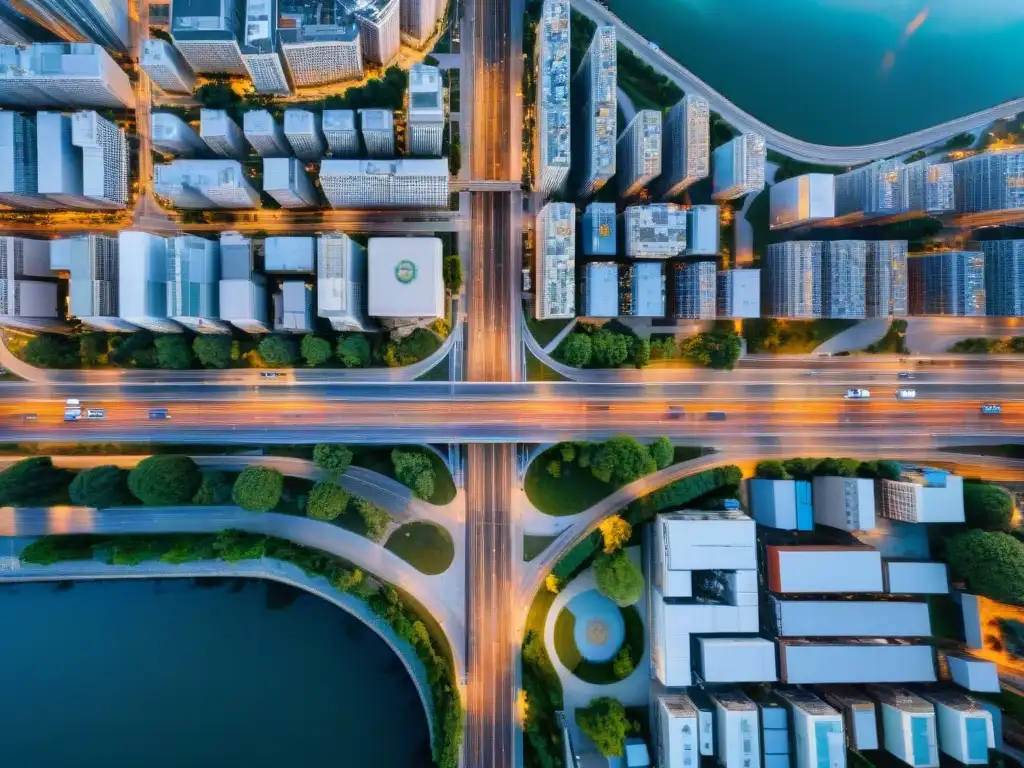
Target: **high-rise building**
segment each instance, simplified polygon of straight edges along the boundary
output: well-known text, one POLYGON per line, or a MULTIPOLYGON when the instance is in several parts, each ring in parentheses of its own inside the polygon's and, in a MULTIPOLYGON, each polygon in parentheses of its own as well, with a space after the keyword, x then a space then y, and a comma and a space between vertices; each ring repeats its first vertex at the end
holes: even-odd
POLYGON ((243 133, 235 121, 227 114, 226 110, 204 109, 200 110, 200 136, 210 149, 219 156, 243 161, 248 155, 243 133))
MULTIPOLYGON (((308 87, 358 79, 363 76, 362 51, 358 25, 349 17, 337 19, 332 23, 321 23, 317 16, 308 12, 309 5, 297 7, 292 3, 287 11, 282 11, 279 35, 282 51, 294 84, 298 87, 308 87)), ((336 11, 340 8, 339 4, 334 6, 336 11)))
POLYGON ((317 238, 317 317, 327 318, 335 331, 365 331, 371 327, 367 312, 367 250, 343 233, 326 233, 317 238))
POLYGON ((369 158, 390 158, 395 156, 395 143, 392 111, 384 109, 360 109, 359 114, 362 136, 369 158))
POLYGON ((771 229, 775 230, 808 225, 835 217, 835 178, 832 174, 811 173, 793 177, 777 183, 769 188, 770 200, 769 224, 771 229))
POLYGON ((866 257, 866 317, 873 318, 896 317, 905 317, 908 312, 907 241, 868 241, 866 257))
POLYGON ((615 145, 617 134, 617 77, 616 32, 613 26, 599 26, 571 84, 578 96, 575 100, 581 105, 580 116, 583 156, 579 193, 582 198, 591 196, 613 177, 616 171, 615 145))
POLYGON ((908 259, 909 313, 915 315, 981 316, 986 314, 985 273, 985 254, 978 251, 948 251, 923 254, 913 254, 908 259))
POLYGON ((1024 149, 990 151, 957 161, 953 165, 956 211, 965 214, 1001 214, 1012 217, 1024 215, 1024 149))
POLYGON ((627 198, 637 195, 647 184, 661 173, 662 159, 662 119, 659 110, 639 110, 618 139, 616 164, 619 181, 620 197, 627 198))
POLYGON ((204 157, 210 154, 208 147, 194 130, 174 113, 154 112, 151 115, 151 138, 154 148, 159 152, 186 158, 197 157, 204 157))
POLYGON ((672 107, 667 116, 664 133, 664 164, 663 181, 666 197, 675 197, 693 183, 707 177, 709 172, 710 145, 709 106, 703 98, 690 94, 672 107))
POLYGON ((72 143, 72 116, 54 112, 40 112, 36 114, 38 172, 38 191, 63 207, 89 209, 99 207, 96 202, 85 195, 83 181, 83 152, 72 143))
POLYGON ((718 272, 717 281, 717 308, 719 317, 729 319, 757 318, 761 316, 761 269, 730 269, 718 272))
POLYGON ((633 258, 660 258, 665 259, 677 256, 685 250, 687 243, 687 211, 681 207, 668 202, 626 208, 624 215, 626 256, 633 258))
POLYGON ((220 319, 248 333, 255 334, 266 333, 271 330, 268 320, 266 278, 254 271, 254 254, 252 240, 236 232, 222 232, 220 237, 221 277, 218 286, 220 319))
POLYGON ((129 192, 128 173, 129 162, 127 142, 123 129, 91 110, 74 113, 72 120, 72 144, 81 149, 83 168, 83 194, 94 202, 97 207, 112 208, 123 208, 127 206, 129 192))
POLYGON ((239 27, 245 15, 239 5, 243 0, 174 0, 171 13, 170 30, 175 45, 195 72, 244 76, 249 75, 239 44, 239 27))
POLYGON ((332 160, 321 162, 320 177, 321 187, 331 206, 337 208, 406 207, 426 207, 443 208, 448 205, 449 181, 447 160, 441 159, 410 159, 386 161, 362 160, 332 160))
POLYGON ((635 262, 626 266, 624 272, 621 306, 623 313, 635 317, 664 317, 666 313, 665 266, 664 262, 635 262))
POLYGON ((366 60, 379 65, 387 65, 397 56, 400 48, 400 17, 399 0, 373 0, 355 11, 355 19, 359 29, 363 56, 366 60))
POLYGON ((680 319, 716 319, 717 270, 715 262, 711 261, 678 262, 672 265, 674 294, 673 317, 680 319))
POLYGON ((539 43, 537 103, 537 121, 539 132, 539 156, 540 160, 539 189, 545 196, 564 189, 569 175, 571 154, 570 113, 570 19, 569 0, 544 0, 542 7, 539 29, 539 43))
POLYGON ((273 295, 274 315, 274 331, 292 333, 303 334, 311 332, 314 326, 313 299, 313 287, 301 281, 293 280, 286 280, 281 285, 281 291, 273 295))
POLYGON ((260 195, 247 181, 241 164, 234 160, 221 159, 217 160, 176 160, 168 164, 155 166, 153 189, 155 194, 169 199, 176 208, 243 208, 252 209, 261 207, 260 195))
POLYGON ((616 207, 614 203, 603 203, 593 202, 588 205, 584 212, 582 224, 583 228, 582 242, 584 256, 615 256, 617 252, 616 219, 616 207))
POLYGON ((437 5, 440 1, 443 10, 444 3, 439 0, 403 0, 400 4, 400 23, 401 37, 418 48, 429 39, 435 28, 438 16, 437 5))
POLYGON ((137 330, 135 326, 120 317, 119 306, 119 283, 120 279, 119 242, 117 237, 92 234, 54 240, 51 245, 53 263, 67 264, 69 273, 69 314, 77 318, 85 325, 96 330, 112 332, 137 330))
POLYGON ((719 210, 717 206, 711 205, 696 205, 686 210, 687 246, 685 250, 685 256, 704 256, 717 255, 719 248, 719 210))
POLYGON ((51 41, 55 36, 45 28, 20 12, 9 3, 0 6, 0 44, 11 45, 28 45, 37 41, 51 41))
POLYGON ((0 279, 17 279, 39 277, 50 278, 54 276, 51 264, 51 241, 14 236, 0 236, 0 271, 0 279))
POLYGON ((319 201, 316 191, 301 161, 296 158, 266 158, 263 162, 263 190, 286 209, 309 207, 316 207, 319 201))
POLYGON ((764 137, 758 134, 743 134, 719 146, 713 153, 713 190, 712 199, 717 201, 735 199, 750 193, 757 193, 763 189, 765 182, 766 147, 764 137))
POLYGON ((791 241, 767 245, 762 273, 766 281, 764 293, 765 305, 764 310, 767 317, 814 319, 821 317, 822 305, 821 267, 825 243, 818 241, 791 241))
POLYGON ((219 307, 220 255, 219 241, 190 235, 181 235, 167 239, 167 310, 170 318, 197 333, 230 333, 228 325, 220 320, 219 307))
POLYGON ((866 314, 866 259, 867 250, 865 240, 843 240, 825 243, 822 251, 821 304, 822 317, 834 319, 863 319, 866 314))
POLYGON ((32 115, 0 110, 0 203, 16 208, 41 209, 51 209, 57 207, 56 203, 39 193, 38 176, 39 171, 36 117, 32 115))
POLYGON ((1024 316, 1024 240, 993 240, 979 242, 975 247, 984 253, 985 279, 986 313, 995 316, 1024 316))
POLYGON ((445 109, 443 95, 443 84, 440 71, 437 67, 420 64, 412 65, 409 74, 408 97, 408 111, 406 127, 407 153, 413 156, 440 157, 443 151, 442 143, 445 123, 445 109))
POLYGON ((889 216, 901 213, 903 205, 902 171, 903 165, 898 159, 877 161, 835 177, 835 217, 853 219, 889 216))
POLYGON ((300 160, 307 161, 319 160, 325 155, 326 145, 320 126, 320 114, 305 110, 297 109, 287 109, 284 113, 284 133, 296 155, 300 160))
POLYGON ((241 49, 242 58, 256 91, 260 93, 287 94, 291 91, 278 50, 277 31, 277 0, 245 0, 245 8, 246 18, 243 42, 241 49))
POLYGON ((537 213, 535 242, 536 258, 535 274, 536 288, 535 318, 539 320, 575 317, 575 206, 570 203, 548 203, 537 213))
POLYGON ((582 270, 581 289, 583 304, 583 316, 590 318, 605 318, 618 317, 620 313, 619 288, 619 265, 614 262, 588 262, 582 270))
POLYGON ((86 41, 127 53, 131 44, 131 35, 128 0, 18 0, 18 7, 41 25, 63 39, 70 41, 86 41))
POLYGON ((104 108, 129 109, 135 106, 134 90, 128 77, 101 46, 88 43, 38 43, 26 47, 0 46, 0 104, 16 107, 104 108))
POLYGON ((389 329, 393 337, 403 337, 443 316, 445 311, 444 283, 442 267, 443 247, 439 238, 424 237, 408 238, 376 237, 368 240, 367 312, 369 316, 378 318, 384 327, 389 329))
POLYGON ((322 126, 330 156, 342 158, 359 156, 360 151, 360 141, 356 123, 355 110, 323 110, 322 115, 322 126))
POLYGON ((154 38, 145 41, 140 64, 150 79, 165 92, 179 94, 191 94, 195 88, 195 76, 188 64, 175 47, 163 39, 154 38))
POLYGON ((955 210, 954 175, 952 163, 935 163, 925 159, 918 161, 906 164, 900 169, 901 176, 902 196, 901 204, 902 212, 928 214, 946 213, 955 210))
POLYGON ((291 154, 291 150, 281 126, 267 110, 249 110, 243 114, 243 132, 246 139, 259 156, 266 158, 288 158, 291 154))
POLYGON ((58 303, 57 284, 53 282, 7 278, 2 277, 6 265, 0 261, 0 327, 6 327, 34 331, 59 331, 63 325, 58 313, 58 303))
POLYGON ((136 231, 121 231, 118 236, 118 307, 121 318, 128 323, 158 333, 176 333, 181 331, 181 327, 167 317, 167 243, 164 238, 154 234, 136 231))

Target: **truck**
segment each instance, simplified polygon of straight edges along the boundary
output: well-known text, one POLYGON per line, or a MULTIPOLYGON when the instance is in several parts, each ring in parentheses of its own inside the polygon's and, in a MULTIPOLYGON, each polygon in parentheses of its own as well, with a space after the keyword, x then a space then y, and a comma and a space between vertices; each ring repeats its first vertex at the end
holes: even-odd
POLYGON ((80 400, 71 398, 66 400, 65 406, 64 421, 78 421, 82 416, 82 410, 80 400))

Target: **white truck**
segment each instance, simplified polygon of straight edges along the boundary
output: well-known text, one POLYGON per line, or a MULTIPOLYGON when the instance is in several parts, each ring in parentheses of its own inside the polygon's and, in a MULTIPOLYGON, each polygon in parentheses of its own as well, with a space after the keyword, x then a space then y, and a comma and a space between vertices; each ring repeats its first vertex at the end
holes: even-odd
POLYGON ((82 410, 80 400, 76 399, 67 399, 65 406, 64 421, 78 421, 82 416, 82 410))

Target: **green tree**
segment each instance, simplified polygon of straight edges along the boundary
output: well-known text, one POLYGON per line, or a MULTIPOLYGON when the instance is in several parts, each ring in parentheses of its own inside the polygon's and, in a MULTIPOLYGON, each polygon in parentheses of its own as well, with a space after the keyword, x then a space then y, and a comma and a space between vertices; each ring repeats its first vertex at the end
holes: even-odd
POLYGON ((825 458, 815 467, 814 476, 828 476, 851 477, 855 477, 860 466, 860 461, 855 459, 845 458, 825 458))
POLYGON ((205 107, 211 109, 228 109, 237 106, 242 99, 234 90, 229 81, 222 79, 218 79, 206 83, 195 89, 194 98, 205 107))
POLYGON ((593 356, 593 350, 590 335, 585 333, 570 333, 560 344, 561 356, 566 365, 581 368, 590 364, 593 356))
POLYGON ((191 367, 193 360, 192 351, 184 334, 167 334, 156 336, 155 345, 158 364, 160 368, 175 370, 183 370, 191 367))
POLYGON ((22 350, 21 355, 25 362, 38 367, 55 368, 70 368, 77 367, 81 361, 78 345, 68 337, 56 334, 39 334, 29 339, 22 350))
POLYGON ((649 340, 639 338, 634 341, 632 350, 633 362, 637 368, 642 368, 649 364, 652 356, 651 344, 649 340))
POLYGON ((346 511, 350 498, 349 494, 334 481, 316 482, 307 499, 306 513, 309 517, 320 520, 333 521, 346 511))
POLYGON ((593 458, 591 468, 593 475, 602 481, 625 484, 656 471, 657 466, 648 448, 629 436, 616 436, 602 444, 593 458))
POLYGON ((901 477, 901 469, 898 462, 887 460, 880 460, 877 465, 878 478, 882 479, 897 480, 901 477))
POLYGON ((192 350, 196 358, 202 366, 222 369, 227 368, 231 361, 232 349, 232 341, 230 336, 225 334, 200 334, 193 340, 192 350))
POLYGON ((362 519, 366 527, 366 536, 373 541, 380 542, 383 538, 392 519, 387 511, 365 499, 359 498, 356 502, 356 510, 362 519))
POLYGON ((444 258, 443 265, 443 272, 446 289, 449 294, 456 295, 460 292, 463 282, 463 271, 461 257, 457 254, 450 254, 444 258))
POLYGON ((580 729, 594 744, 605 757, 621 757, 624 753, 624 741, 632 729, 623 704, 610 697, 599 697, 591 700, 589 706, 575 710, 575 720, 580 729))
POLYGON ((1018 605, 1024 604, 1024 543, 1013 536, 1002 532, 993 532, 975 529, 950 538, 947 542, 948 561, 955 573, 964 578, 970 591, 1003 603, 1018 605))
POLYGON ((259 342, 258 349, 260 356, 267 365, 273 367, 291 367, 294 363, 296 358, 294 342, 281 335, 267 335, 259 342))
POLYGON ((612 368, 618 367, 628 359, 630 351, 630 337, 624 334, 613 333, 604 327, 592 334, 593 360, 597 366, 612 368))
POLYGON ((242 470, 235 481, 232 492, 232 498, 236 505, 246 510, 256 512, 264 512, 274 509, 280 501, 283 492, 284 484, 283 477, 280 471, 271 467, 251 466, 242 470))
POLYGON ((305 360, 307 365, 313 367, 321 365, 330 359, 332 352, 331 345, 329 341, 311 334, 306 334, 302 339, 300 343, 300 353, 305 360))
POLYGON ((658 469, 665 469, 673 463, 674 457, 674 449, 671 442, 667 436, 660 436, 652 444, 650 448, 650 453, 658 469))
POLYGON ((551 459, 546 466, 546 470, 551 477, 555 479, 560 479, 562 472, 562 463, 557 459, 551 459))
POLYGON ((611 554, 619 550, 627 544, 632 534, 632 526, 619 515, 612 515, 599 523, 599 530, 602 536, 604 553, 611 554))
POLYGON ((79 351, 80 361, 83 366, 92 366, 105 364, 108 360, 108 346, 106 334, 95 332, 87 332, 80 335, 79 340, 79 351))
POLYGON ((1009 531, 1013 513, 1013 500, 1009 493, 997 486, 979 482, 968 482, 963 484, 963 493, 967 527, 991 531, 1009 531))
POLYGON ((791 479, 791 475, 786 469, 782 461, 775 460, 765 460, 758 463, 755 468, 755 476, 760 479, 784 480, 791 479))
POLYGON ((574 461, 576 457, 576 449, 574 444, 570 442, 564 442, 559 447, 560 457, 562 462, 569 463, 574 461))
POLYGON ((20 460, 0 471, 0 506, 21 506, 45 503, 52 494, 67 485, 70 480, 70 473, 53 466, 52 459, 48 456, 37 456, 20 460))
POLYGON ((628 645, 624 645, 618 652, 614 658, 612 664, 612 670, 616 679, 622 680, 630 676, 635 669, 631 654, 631 650, 628 645))
POLYGON ((432 462, 427 455, 419 451, 409 451, 397 448, 392 450, 391 457, 397 479, 413 491, 418 498, 429 500, 434 494, 436 475, 432 462))
POLYGON ((351 464, 353 457, 352 451, 344 445, 333 443, 321 443, 314 446, 313 459, 317 467, 337 477, 345 473, 351 464))
POLYGON ((336 348, 336 355, 343 365, 348 368, 369 366, 372 359, 371 347, 366 337, 362 334, 349 334, 339 341, 336 348))
POLYGON ((216 471, 202 472, 202 480, 199 488, 193 497, 193 503, 201 505, 228 505, 232 499, 232 488, 233 484, 227 473, 216 471))
POLYGON ((797 457, 784 460, 782 463, 785 470, 791 478, 805 480, 811 479, 815 474, 820 461, 819 459, 797 457))
POLYGON ((199 469, 191 458, 183 455, 161 454, 144 458, 128 475, 128 487, 132 494, 144 504, 155 506, 187 504, 193 497, 201 485, 202 479, 199 469))
POLYGON ((623 549, 611 554, 602 554, 597 557, 594 564, 595 579, 598 591, 622 607, 632 605, 639 601, 643 593, 644 579, 642 572, 632 561, 623 549))
POLYGON ((102 465, 78 472, 69 486, 69 497, 73 504, 100 509, 124 505, 130 500, 127 484, 127 472, 122 468, 111 465, 102 465))

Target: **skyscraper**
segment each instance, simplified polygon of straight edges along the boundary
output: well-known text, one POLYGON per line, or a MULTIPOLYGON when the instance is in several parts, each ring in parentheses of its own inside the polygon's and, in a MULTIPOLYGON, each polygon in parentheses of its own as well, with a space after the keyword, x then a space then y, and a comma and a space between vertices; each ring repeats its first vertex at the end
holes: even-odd
POLYGON ((548 203, 537 213, 535 242, 536 258, 536 292, 535 317, 539 320, 563 318, 567 319, 575 317, 575 205, 568 203, 548 203))
POLYGON ((49 209, 57 207, 55 203, 42 195, 38 188, 38 164, 36 119, 34 115, 8 111, 0 111, 0 203, 20 209, 49 209))
POLYGON ((263 162, 263 191, 272 197, 285 209, 309 207, 315 207, 320 203, 316 191, 301 161, 296 158, 266 158, 263 162))
POLYGON ((986 313, 995 316, 1024 316, 1024 240, 993 240, 978 242, 977 247, 984 253, 985 279, 986 313))
POLYGON ((673 309, 673 317, 680 319, 715 319, 716 314, 717 273, 716 264, 712 261, 677 262, 672 265, 674 294, 673 309))
POLYGON ((866 316, 870 318, 887 317, 905 317, 908 311, 907 241, 868 241, 866 245, 866 316))
POLYGON ((603 203, 593 202, 588 205, 584 212, 582 224, 583 228, 582 242, 584 256, 615 256, 617 252, 616 217, 616 207, 614 203, 603 203))
POLYGON ((359 113, 362 136, 369 158, 390 158, 395 156, 395 144, 392 111, 384 109, 360 109, 359 113))
POLYGON ((154 38, 145 41, 140 65, 153 82, 166 92, 180 94, 191 94, 195 87, 195 76, 188 64, 174 46, 162 39, 154 38))
POLYGON ((39 24, 65 40, 90 42, 126 53, 131 43, 130 21, 127 0, 18 0, 19 7, 39 24))
POLYGON ((355 11, 355 18, 359 28, 363 55, 366 60, 381 65, 387 65, 397 56, 400 48, 400 15, 399 0, 374 0, 355 11))
POLYGON ((365 331, 373 326, 367 315, 367 250, 346 235, 339 233, 326 233, 317 238, 317 316, 328 319, 335 331, 365 331))
POLYGON ((664 133, 664 163, 663 181, 665 197, 675 197, 693 183, 708 176, 710 151, 709 126, 709 106, 703 98, 690 94, 672 107, 667 116, 664 133))
POLYGON ((537 123, 539 130, 539 154, 540 162, 539 189, 545 196, 564 189, 569 174, 571 153, 570 112, 570 13, 568 0, 545 0, 542 7, 539 31, 539 66, 537 94, 537 123))
POLYGON ((297 158, 306 162, 321 159, 326 151, 326 144, 320 127, 320 114, 301 109, 287 109, 284 113, 284 132, 297 158))
POLYGON ((358 156, 360 149, 360 141, 356 123, 355 110, 323 110, 322 115, 322 126, 329 152, 334 157, 353 157, 358 156))
POLYGON ((151 116, 151 138, 154 148, 159 152, 184 157, 203 157, 211 154, 206 144, 192 128, 174 113, 153 112, 151 116))
POLYGON ((985 277, 985 254, 979 251, 948 251, 923 254, 913 254, 908 259, 909 307, 911 315, 979 316, 986 314, 985 277))
POLYGON ((52 260, 56 263, 67 264, 70 275, 69 284, 69 314, 77 318, 85 325, 96 330, 112 332, 135 331, 137 327, 119 317, 119 286, 120 274, 118 237, 89 234, 55 240, 51 244, 52 260))
POLYGON ((863 319, 866 314, 866 298, 865 294, 866 272, 866 243, 862 239, 825 242, 822 252, 821 301, 822 317, 834 319, 863 319))
POLYGON ((83 181, 83 153, 72 141, 72 116, 56 112, 40 112, 36 114, 38 171, 38 191, 63 207, 88 209, 100 207, 96 202, 86 196, 83 181))
POLYGON ((902 164, 898 159, 877 161, 835 177, 835 217, 870 218, 894 215, 902 212, 904 201, 902 164))
POLYGON ((228 325, 220 320, 219 311, 220 252, 219 242, 192 235, 180 235, 167 239, 167 310, 170 318, 197 333, 230 333, 228 325))
POLYGON ((719 317, 728 319, 757 318, 761 316, 761 269, 730 269, 719 271, 717 278, 717 309, 719 317))
POLYGON ((234 120, 229 116, 225 110, 204 109, 200 110, 200 136, 207 145, 216 155, 237 160, 244 160, 248 154, 248 150, 245 144, 243 133, 234 120))
POLYGON ((282 158, 291 156, 291 150, 281 126, 267 110, 249 110, 243 114, 243 131, 246 139, 259 156, 266 158, 282 158))
POLYGON ((818 241, 792 241, 768 245, 762 271, 763 278, 766 282, 764 293, 765 304, 763 308, 766 317, 806 319, 816 319, 821 317, 821 266, 825 243, 818 241))
POLYGON ((669 203, 627 207, 624 214, 626 256, 633 258, 671 258, 681 254, 685 250, 687 243, 687 212, 682 207, 669 203))
POLYGON ((739 198, 747 194, 761 192, 765 183, 765 170, 766 150, 764 137, 758 134, 743 134, 720 146, 713 152, 713 200, 727 200, 739 198))
POLYGON ((717 206, 711 205, 696 205, 686 210, 686 230, 687 246, 684 253, 688 256, 706 256, 717 255, 719 250, 719 210, 717 206))
POLYGON ((238 4, 245 0, 173 0, 170 29, 175 45, 195 72, 245 76, 249 75, 239 44, 239 25, 242 15, 238 4))
POLYGON ((127 205, 129 193, 128 174, 129 161, 127 142, 123 129, 101 117, 94 111, 81 111, 72 116, 72 143, 82 151, 83 173, 83 194, 95 202, 97 206, 108 208, 123 208, 127 205))
POLYGON ((445 110, 443 96, 443 86, 440 71, 437 67, 420 64, 411 66, 409 74, 408 97, 408 112, 406 132, 407 138, 407 153, 412 156, 441 157, 443 149, 442 143, 445 121, 445 110))
POLYGON ((14 8, 12 4, 0 5, 0 44, 19 45, 28 45, 34 42, 51 41, 55 36, 42 26, 14 8))
POLYGON ((216 160, 175 160, 168 164, 154 166, 153 190, 155 194, 169 199, 175 207, 190 209, 219 208, 255 209, 261 207, 260 195, 247 181, 242 166, 235 160, 220 159, 216 160))
POLYGON ((442 0, 403 0, 400 4, 400 26, 402 37, 417 48, 423 45, 432 34, 436 25, 438 14, 436 4, 442 0))
POLYGON ((268 318, 266 278, 254 271, 254 255, 252 240, 237 232, 229 231, 220 234, 221 276, 218 286, 220 319, 248 333, 255 334, 266 333, 271 330, 268 318))
POLYGON ((242 58, 256 91, 262 93, 288 94, 291 90, 286 77, 278 49, 277 34, 277 0, 246 0, 246 19, 243 44, 241 50, 242 58))
POLYGON ((167 311, 167 244, 164 238, 154 234, 136 231, 121 231, 118 236, 118 306, 121 319, 133 325, 158 333, 181 333, 181 326, 170 320, 167 311))
POLYGON ((647 184, 661 173, 662 157, 662 127, 661 112, 654 110, 640 110, 622 133, 617 142, 617 171, 619 175, 620 198, 627 198, 637 195, 647 184))
POLYGON ((9 273, 5 262, 0 261, 0 327, 8 327, 33 331, 60 330, 63 324, 58 313, 57 283, 53 282, 30 280, 3 276, 9 273))
POLYGON ((1004 151, 990 151, 957 161, 953 164, 956 212, 966 214, 1003 214, 1012 217, 1024 214, 1024 148, 1004 151))
POLYGON ((955 207, 953 163, 930 163, 926 158, 918 161, 906 164, 900 169, 902 190, 901 208, 903 212, 929 214, 951 212, 955 207))
POLYGON ((444 159, 411 159, 384 161, 362 160, 330 160, 321 162, 320 178, 322 190, 333 208, 407 207, 428 207, 443 208, 448 205, 449 185, 448 165, 444 159))
POLYGON ((581 107, 582 146, 584 155, 579 193, 580 197, 589 197, 602 187, 616 172, 615 145, 617 130, 616 59, 616 35, 614 26, 601 26, 596 31, 594 37, 572 82, 572 87, 577 91, 581 107))
POLYGON ((789 178, 775 184, 769 188, 770 201, 769 224, 771 229, 775 230, 809 225, 816 222, 835 218, 835 177, 831 174, 808 173, 789 178))
POLYGON ((282 25, 279 31, 281 49, 296 87, 316 86, 361 78, 363 74, 362 51, 358 26, 349 18, 341 19, 329 24, 322 24, 314 17, 310 17, 301 9, 289 10, 287 15, 281 14, 282 25))
POLYGON ((102 47, 89 43, 45 43, 21 48, 13 46, 0 46, 0 103, 9 106, 79 108, 103 108, 126 109, 135 107, 134 91, 127 76, 102 47))

